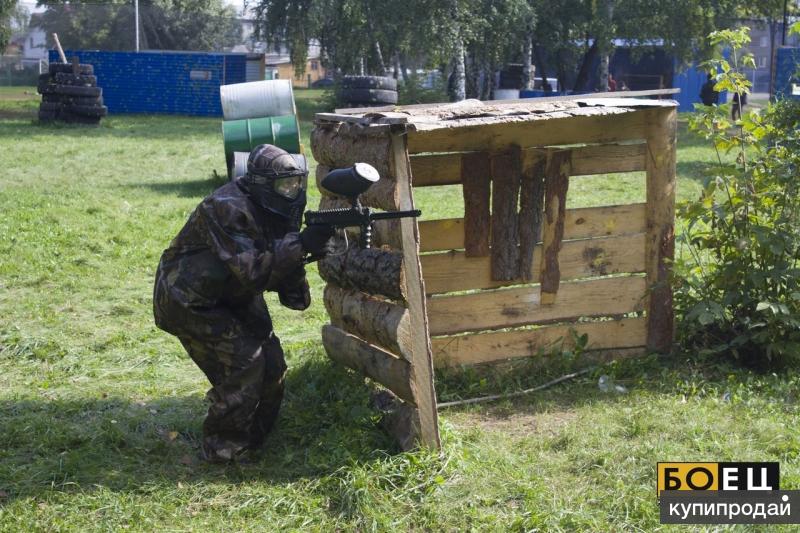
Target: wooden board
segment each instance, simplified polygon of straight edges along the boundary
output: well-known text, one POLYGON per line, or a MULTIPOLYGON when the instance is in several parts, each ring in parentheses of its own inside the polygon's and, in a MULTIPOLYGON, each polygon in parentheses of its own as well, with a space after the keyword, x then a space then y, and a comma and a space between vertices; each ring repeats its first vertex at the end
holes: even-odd
MULTIPOLYGON (((521 178, 521 154, 518 146, 513 145, 509 151, 491 155, 491 175, 492 183, 491 200, 492 204, 491 231, 491 256, 492 280, 512 280, 517 278, 519 261, 518 232, 518 207, 521 178)), ((468 221, 465 225, 465 231, 470 230, 468 221)), ((469 243, 465 234, 465 242, 469 243)))
MULTIPOLYGON (((619 273, 635 273, 644 271, 644 234, 627 236, 565 241, 560 256, 561 279, 566 280, 601 276, 619 273)), ((489 258, 466 258, 463 252, 452 251, 444 253, 420 255, 427 293, 430 294, 490 288, 518 284, 518 281, 492 281, 489 258)), ((537 246, 534 252, 534 265, 538 265, 538 258, 541 253, 541 246, 537 246)), ((534 268, 533 281, 538 281, 538 268, 534 268)))
POLYGON ((557 302, 551 305, 542 305, 539 288, 535 286, 479 292, 465 295, 439 296, 427 299, 431 335, 444 335, 488 329, 497 329, 587 317, 614 316, 642 310, 646 293, 644 276, 638 275, 565 283, 560 286, 557 302))
POLYGON ((627 318, 627 319, 597 322, 588 322, 565 325, 550 326, 534 329, 494 332, 447 337, 436 337, 432 339, 435 365, 439 367, 454 365, 467 365, 492 362, 515 357, 536 356, 542 350, 546 353, 552 348, 565 349, 573 346, 571 329, 578 335, 588 334, 588 350, 605 350, 617 348, 626 351, 631 348, 644 347, 646 340, 646 320, 642 318, 627 318))
POLYGON ((464 155, 464 164, 462 168, 462 178, 464 205, 464 230, 463 234, 465 253, 468 257, 480 257, 489 255, 489 248, 491 221, 490 205, 491 191, 491 168, 489 154, 481 152, 474 152, 464 155))
POLYGON ((377 347, 371 345, 353 335, 347 333, 332 325, 324 325, 322 329, 322 340, 324 348, 330 358, 370 378, 387 387, 400 398, 413 404, 415 400, 411 384, 411 366, 409 362, 377 347))
POLYGON ((324 304, 333 325, 370 343, 387 350, 406 359, 410 359, 411 330, 408 310, 403 306, 376 298, 367 294, 356 291, 347 290, 328 284, 324 291, 324 304))
MULTIPOLYGON (((566 210, 564 239, 568 240, 617 235, 628 235, 645 232, 645 203, 623 205, 568 209, 566 210)), ((450 251, 464 248, 464 224, 462 218, 423 221, 419 222, 421 242, 420 252, 450 251)))
POLYGON ((456 153, 454 154, 432 154, 415 156, 411 157, 412 186, 417 187, 457 184, 461 182, 462 164, 462 154, 456 153))
MULTIPOLYGON (((641 171, 645 171, 645 160, 646 146, 643 142, 635 144, 614 144, 594 145, 571 148, 572 154, 572 171, 574 176, 641 171)), ((449 185, 461 183, 462 159, 471 152, 461 153, 429 154, 415 155, 411 157, 413 177, 413 186, 418 187, 449 185)), ((538 148, 525 150, 527 156, 529 152, 542 151, 538 148)))
MULTIPOLYGON (((405 276, 406 298, 409 316, 410 329, 413 333, 409 347, 411 366, 410 386, 414 394, 414 403, 418 408, 418 434, 412 438, 422 446, 438 449, 440 445, 435 391, 433 381, 433 365, 428 324, 425 293, 419 258, 419 233, 416 219, 409 217, 400 220, 400 230, 402 238, 402 253, 405 276)), ((393 134, 391 140, 393 174, 397 180, 401 211, 414 209, 413 193, 411 187, 411 171, 409 158, 407 153, 406 136, 402 134, 393 134)))
POLYGON ((624 145, 612 144, 580 147, 572 149, 572 176, 641 171, 645 170, 646 145, 642 143, 624 145))
POLYGON ((648 306, 648 332, 647 345, 650 350, 666 353, 671 352, 674 333, 674 321, 673 296, 670 281, 671 264, 674 258, 674 232, 676 173, 676 145, 677 113, 676 109, 664 109, 653 117, 648 134, 647 185, 646 198, 647 210, 646 265, 647 279, 650 295, 648 306))
POLYGON ((494 118, 483 123, 478 121, 462 124, 443 125, 408 133, 409 154, 439 152, 476 151, 480 150, 501 151, 515 144, 524 148, 538 146, 553 146, 563 144, 602 144, 645 139, 652 109, 630 110, 609 108, 581 108, 583 114, 544 117, 540 120, 505 118, 501 121, 494 118), (592 113, 593 109, 599 112, 592 113))
POLYGON ((546 157, 538 153, 533 153, 529 151, 523 155, 522 175, 520 197, 519 222, 519 260, 517 277, 528 282, 533 266, 533 253, 536 243, 540 241, 542 232, 545 179, 546 157))
POLYGON ((557 295, 560 279, 559 253, 561 249, 564 234, 567 194, 571 165, 570 161, 571 155, 569 150, 549 152, 547 157, 544 198, 544 212, 542 236, 542 251, 540 267, 541 303, 545 305, 554 303, 557 295))

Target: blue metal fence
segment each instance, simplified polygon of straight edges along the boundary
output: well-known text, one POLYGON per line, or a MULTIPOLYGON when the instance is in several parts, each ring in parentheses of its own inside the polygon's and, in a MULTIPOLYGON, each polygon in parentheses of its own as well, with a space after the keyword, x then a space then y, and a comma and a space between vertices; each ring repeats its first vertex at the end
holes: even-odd
MULTIPOLYGON (((99 87, 103 88, 104 101, 111 114, 122 113, 178 114, 204 116, 222 116, 219 92, 220 85, 246 82, 247 54, 241 54, 148 51, 144 52, 123 52, 68 50, 64 52, 67 58, 78 57, 81 63, 93 64, 99 87)), ((51 50, 48 55, 51 62, 58 61, 57 51, 51 50)))

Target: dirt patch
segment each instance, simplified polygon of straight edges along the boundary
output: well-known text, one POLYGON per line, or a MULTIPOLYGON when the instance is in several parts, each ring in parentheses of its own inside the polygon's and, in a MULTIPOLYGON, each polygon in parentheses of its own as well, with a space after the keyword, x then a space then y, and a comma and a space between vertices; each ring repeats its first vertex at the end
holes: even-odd
POLYGON ((456 425, 465 428, 478 426, 482 429, 489 432, 499 432, 514 437, 529 437, 533 436, 548 437, 553 437, 559 434, 563 429, 576 420, 578 415, 575 411, 556 410, 548 412, 532 413, 515 413, 507 414, 491 412, 464 414, 453 421, 456 425))

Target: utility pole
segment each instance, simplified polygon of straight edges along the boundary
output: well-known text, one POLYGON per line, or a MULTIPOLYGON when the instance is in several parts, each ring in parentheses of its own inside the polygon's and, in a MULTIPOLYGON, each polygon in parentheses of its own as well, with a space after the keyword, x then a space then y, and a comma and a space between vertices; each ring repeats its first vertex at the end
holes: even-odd
POLYGON ((134 0, 135 16, 135 48, 136 52, 140 51, 139 27, 139 0, 134 0))

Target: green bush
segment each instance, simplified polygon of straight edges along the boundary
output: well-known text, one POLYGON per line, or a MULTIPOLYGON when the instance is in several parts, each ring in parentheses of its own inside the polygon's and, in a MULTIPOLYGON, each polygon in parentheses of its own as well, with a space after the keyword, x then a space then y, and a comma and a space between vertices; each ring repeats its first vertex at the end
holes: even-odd
MULTIPOLYGON (((700 198, 681 205, 678 211, 684 226, 679 242, 681 246, 675 269, 677 280, 676 303, 682 319, 679 335, 684 348, 702 355, 716 354, 731 356, 743 363, 764 370, 800 361, 800 234, 798 227, 800 208, 798 173, 800 166, 800 106, 797 102, 783 101, 768 107, 764 113, 749 112, 734 122, 730 117, 731 104, 709 107, 698 106, 698 112, 690 121, 690 128, 713 143, 719 158, 707 178, 700 198)), ((712 73, 717 72, 716 90, 742 94, 748 93, 750 84, 740 69, 753 66, 752 56, 739 54, 750 41, 747 28, 711 33, 712 44, 727 47, 731 52, 730 62, 720 57, 706 64, 712 73)))

